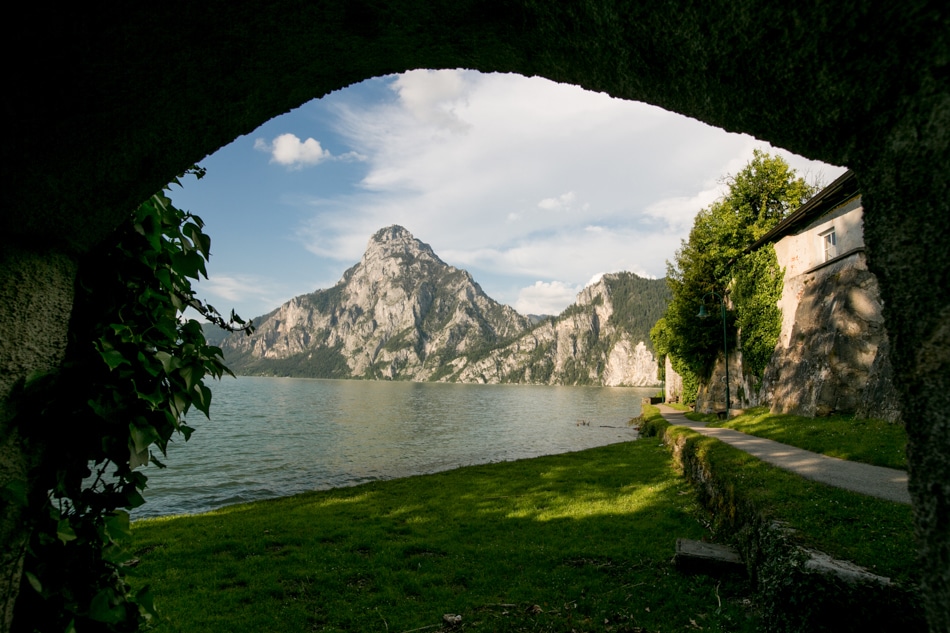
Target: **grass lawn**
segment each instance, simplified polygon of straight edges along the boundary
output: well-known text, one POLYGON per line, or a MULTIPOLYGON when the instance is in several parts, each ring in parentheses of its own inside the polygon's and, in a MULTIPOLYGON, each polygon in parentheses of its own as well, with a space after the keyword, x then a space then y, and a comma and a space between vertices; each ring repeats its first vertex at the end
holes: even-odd
POLYGON ((721 421, 714 415, 693 412, 685 414, 689 419, 708 422, 708 426, 729 428, 830 456, 881 466, 906 470, 906 433, 903 426, 879 420, 857 419, 849 415, 837 415, 815 418, 770 413, 766 407, 756 407, 727 421, 721 421))
POLYGON ((749 585, 744 577, 717 579, 679 574, 671 564, 676 537, 701 539, 708 534, 689 485, 671 469, 669 452, 653 438, 575 453, 474 467, 224 508, 204 515, 138 521, 133 527, 139 564, 132 571, 136 585, 150 584, 164 619, 158 630, 187 632, 366 631, 393 632, 451 630, 512 631, 754 631, 758 623, 749 605, 749 585), (443 614, 461 614, 461 622, 454 626, 443 623, 443 614))
MULTIPOLYGON (((672 432, 695 436, 703 454, 715 473, 716 478, 727 483, 727 497, 751 504, 762 517, 780 520, 796 531, 795 541, 802 545, 822 551, 834 557, 858 564, 873 572, 904 583, 914 584, 916 573, 916 545, 914 534, 912 510, 910 506, 851 492, 808 480, 763 462, 742 451, 710 437, 702 436, 684 427, 677 427, 672 432)), ((640 422, 658 428, 669 427, 655 406, 645 406, 640 422)))

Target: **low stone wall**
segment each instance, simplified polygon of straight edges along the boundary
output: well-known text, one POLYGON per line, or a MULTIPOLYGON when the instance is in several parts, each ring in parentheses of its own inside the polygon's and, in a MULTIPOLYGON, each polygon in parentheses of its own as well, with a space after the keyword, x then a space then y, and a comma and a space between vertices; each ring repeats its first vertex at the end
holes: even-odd
POLYGON ((672 427, 665 423, 651 422, 640 426, 641 437, 659 436, 671 451, 676 466, 696 487, 701 504, 713 515, 713 530, 720 535, 726 535, 740 553, 757 590, 765 630, 791 633, 825 631, 900 631, 907 633, 927 631, 917 593, 845 561, 838 561, 820 552, 803 548, 795 543, 794 530, 779 522, 768 518, 767 513, 742 496, 729 481, 717 474, 716 464, 708 449, 716 440, 682 427, 672 427))

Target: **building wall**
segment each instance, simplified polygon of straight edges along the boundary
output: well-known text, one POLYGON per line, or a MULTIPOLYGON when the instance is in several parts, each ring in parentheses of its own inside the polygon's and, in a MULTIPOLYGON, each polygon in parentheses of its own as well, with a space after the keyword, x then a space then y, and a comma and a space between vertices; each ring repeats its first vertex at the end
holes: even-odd
POLYGON ((787 235, 774 244, 779 266, 785 268, 786 279, 795 277, 825 262, 821 234, 833 228, 838 239, 837 252, 839 256, 864 246, 863 219, 863 209, 860 197, 856 197, 818 218, 794 235, 787 235))
POLYGON ((782 326, 777 346, 763 379, 758 401, 769 404, 773 412, 814 416, 842 412, 859 412, 864 416, 898 421, 899 413, 894 404, 896 393, 888 377, 891 372, 878 279, 868 269, 864 251, 863 210, 860 197, 856 197, 812 222, 794 235, 786 236, 774 244, 779 265, 785 269, 783 293, 779 303, 782 314, 782 326), (837 255, 827 261, 821 236, 833 227, 837 240, 837 255))
POLYGON ((683 399, 683 381, 681 376, 675 370, 672 365, 669 354, 665 358, 665 371, 664 392, 665 402, 670 402, 681 403, 683 399))
MULTIPOLYGON (((730 352, 730 398, 732 409, 768 404, 773 412, 817 416, 839 413, 857 413, 863 416, 899 421, 900 415, 882 310, 883 306, 877 279, 867 268, 863 234, 863 210, 860 197, 856 197, 816 219, 793 235, 787 235, 774 244, 779 265, 785 269, 783 292, 778 304, 782 313, 782 325, 776 348, 761 380, 743 372, 741 350, 730 352), (835 257, 826 259, 821 235, 833 227, 837 240, 835 257)), ((721 356, 715 364, 711 377, 698 391, 696 408, 703 411, 722 410, 725 406, 725 371, 721 356)))

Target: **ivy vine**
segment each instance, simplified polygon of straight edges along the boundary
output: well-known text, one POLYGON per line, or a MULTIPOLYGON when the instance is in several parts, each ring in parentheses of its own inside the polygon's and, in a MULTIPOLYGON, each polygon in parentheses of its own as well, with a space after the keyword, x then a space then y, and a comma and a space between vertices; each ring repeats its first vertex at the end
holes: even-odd
POLYGON ((766 367, 770 361, 781 331, 782 313, 777 304, 782 294, 784 271, 779 267, 774 247, 767 246, 744 255, 738 259, 734 268, 732 296, 736 312, 736 325, 740 333, 743 369, 745 373, 759 379, 763 376, 766 367))
MULTIPOLYGON (((137 631, 156 615, 149 589, 133 591, 125 575, 134 562, 125 546, 130 535, 129 510, 142 505, 147 476, 138 468, 150 463, 160 467, 175 436, 188 440, 194 430, 184 419, 191 406, 208 416, 212 395, 204 380, 229 374, 220 349, 207 343, 198 319, 184 317, 186 310, 229 330, 250 332, 253 328, 232 311, 228 319, 196 297, 191 281, 206 276, 211 244, 199 217, 175 208, 163 190, 144 202, 106 242, 80 260, 65 360, 56 371, 30 378, 22 394, 18 425, 41 456, 21 497, 31 521, 32 534, 25 557, 23 582, 14 613, 13 631, 137 631)), ((205 170, 196 167, 188 171, 200 178, 205 170)))

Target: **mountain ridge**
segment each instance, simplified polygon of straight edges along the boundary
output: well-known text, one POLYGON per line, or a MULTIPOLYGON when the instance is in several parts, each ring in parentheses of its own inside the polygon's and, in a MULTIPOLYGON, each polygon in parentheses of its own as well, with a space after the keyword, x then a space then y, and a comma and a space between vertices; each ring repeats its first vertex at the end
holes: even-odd
MULTIPOLYGON (((578 293, 578 301, 558 316, 531 319, 489 297, 467 271, 446 264, 430 247, 401 226, 393 225, 374 232, 360 261, 345 271, 335 286, 295 297, 269 313, 254 319, 256 330, 252 336, 228 335, 221 343, 227 363, 238 374, 429 381, 482 382, 530 382, 548 384, 656 384, 656 363, 649 348, 649 322, 634 328, 617 320, 616 296, 629 302, 647 295, 652 303, 661 303, 638 317, 640 321, 656 320, 663 312, 669 294, 662 280, 646 280, 629 273, 612 273, 578 293), (519 350, 540 348, 544 350, 526 355, 519 350)), ((630 306, 620 308, 630 318, 630 306)))

